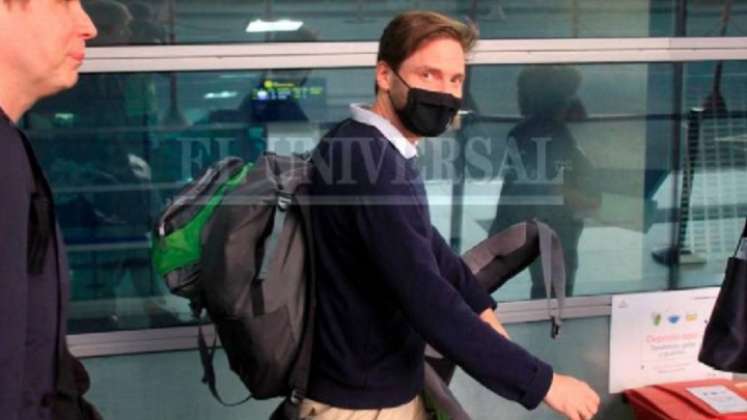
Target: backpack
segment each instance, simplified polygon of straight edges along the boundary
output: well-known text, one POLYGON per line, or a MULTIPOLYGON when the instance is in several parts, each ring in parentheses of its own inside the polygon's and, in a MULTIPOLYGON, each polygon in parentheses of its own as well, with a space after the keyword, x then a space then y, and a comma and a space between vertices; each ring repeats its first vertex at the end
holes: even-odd
POLYGON ((199 320, 204 310, 209 315, 228 358, 231 370, 236 373, 250 392, 249 397, 237 403, 226 404, 217 392, 213 364, 216 342, 209 348, 199 325, 198 347, 204 371, 203 379, 216 399, 225 405, 237 405, 251 398, 260 399, 286 396, 292 410, 301 401, 305 392, 310 362, 315 302, 312 263, 308 251, 312 249, 308 207, 302 204, 310 173, 309 158, 300 156, 282 156, 265 152, 252 167, 237 158, 227 158, 209 167, 202 176, 185 188, 162 214, 156 226, 153 261, 172 293, 189 299, 194 314, 199 320))

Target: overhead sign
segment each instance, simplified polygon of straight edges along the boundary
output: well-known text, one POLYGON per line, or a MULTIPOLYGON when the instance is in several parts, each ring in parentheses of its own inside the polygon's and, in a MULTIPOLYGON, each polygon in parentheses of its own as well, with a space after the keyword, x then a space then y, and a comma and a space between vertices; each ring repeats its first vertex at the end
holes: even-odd
POLYGON ((697 356, 700 349, 705 328, 711 314, 719 289, 714 287, 682 291, 658 292, 612 296, 612 303, 610 337, 610 368, 609 393, 616 393, 627 389, 662 383, 713 378, 731 378, 732 374, 717 371, 697 361, 697 356))

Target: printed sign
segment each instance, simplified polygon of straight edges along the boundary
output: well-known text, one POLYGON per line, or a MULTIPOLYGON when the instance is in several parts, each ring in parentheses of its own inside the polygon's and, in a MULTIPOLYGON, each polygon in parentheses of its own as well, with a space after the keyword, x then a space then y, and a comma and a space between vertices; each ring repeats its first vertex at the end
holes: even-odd
POLYGON ((621 295, 613 296, 612 303, 610 337, 610 369, 609 392, 614 393, 627 389, 662 383, 713 378, 731 378, 731 374, 717 371, 697 361, 703 335, 719 290, 718 288, 703 288, 683 291, 661 292, 621 295))

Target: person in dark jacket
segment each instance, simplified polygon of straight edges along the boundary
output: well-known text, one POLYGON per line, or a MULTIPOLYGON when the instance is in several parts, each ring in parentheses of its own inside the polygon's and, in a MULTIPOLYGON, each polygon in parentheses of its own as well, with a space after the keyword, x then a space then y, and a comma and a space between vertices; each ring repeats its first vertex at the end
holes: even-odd
POLYGON ((78 1, 42 0, 0 0, 0 203, 0 348, 0 415, 5 420, 59 420, 96 418, 95 410, 82 399, 81 395, 88 386, 88 378, 81 364, 70 355, 66 341, 66 310, 69 283, 68 270, 63 244, 55 219, 51 191, 27 139, 15 124, 38 99, 75 85, 85 52, 85 41, 96 36, 96 29, 78 1))
MULTIPOLYGON (((558 235, 564 250, 566 273, 566 296, 573 296, 576 273, 579 263, 578 245, 584 226, 584 217, 596 211, 601 206, 601 193, 595 184, 594 165, 579 146, 567 124, 580 104, 577 93, 581 80, 581 73, 573 67, 565 65, 533 65, 525 68, 520 72, 517 83, 519 109, 524 119, 509 131, 507 146, 514 148, 514 155, 521 159, 522 171, 507 171, 493 222, 489 231, 490 236, 515 224, 531 218, 536 218, 548 224, 558 235)), ((530 266, 531 281, 530 298, 536 299, 546 297, 545 286, 539 261, 530 266)))
POLYGON ((387 26, 380 40, 376 76, 376 98, 371 106, 352 105, 351 116, 329 132, 313 152, 314 169, 310 190, 312 199, 311 222, 315 237, 315 261, 318 299, 315 342, 309 387, 301 408, 302 418, 317 420, 355 419, 364 420, 425 420, 427 415, 420 395, 424 386, 424 349, 427 342, 493 392, 533 410, 542 401, 570 419, 590 419, 597 412, 599 397, 585 382, 553 372, 552 368, 511 341, 495 314, 493 301, 431 223, 424 185, 415 163, 418 139, 441 135, 460 109, 465 70, 465 57, 478 37, 472 28, 439 14, 428 12, 408 12, 397 17, 387 26))

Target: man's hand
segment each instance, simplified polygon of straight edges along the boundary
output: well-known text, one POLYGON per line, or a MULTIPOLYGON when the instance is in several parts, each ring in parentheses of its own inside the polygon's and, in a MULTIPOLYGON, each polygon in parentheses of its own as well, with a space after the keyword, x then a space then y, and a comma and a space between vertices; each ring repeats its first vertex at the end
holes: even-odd
POLYGON ((571 420, 590 420, 597 412, 600 400, 596 392, 590 388, 588 384, 575 378, 566 375, 554 374, 550 388, 544 400, 547 405, 555 411, 565 416, 571 420))

